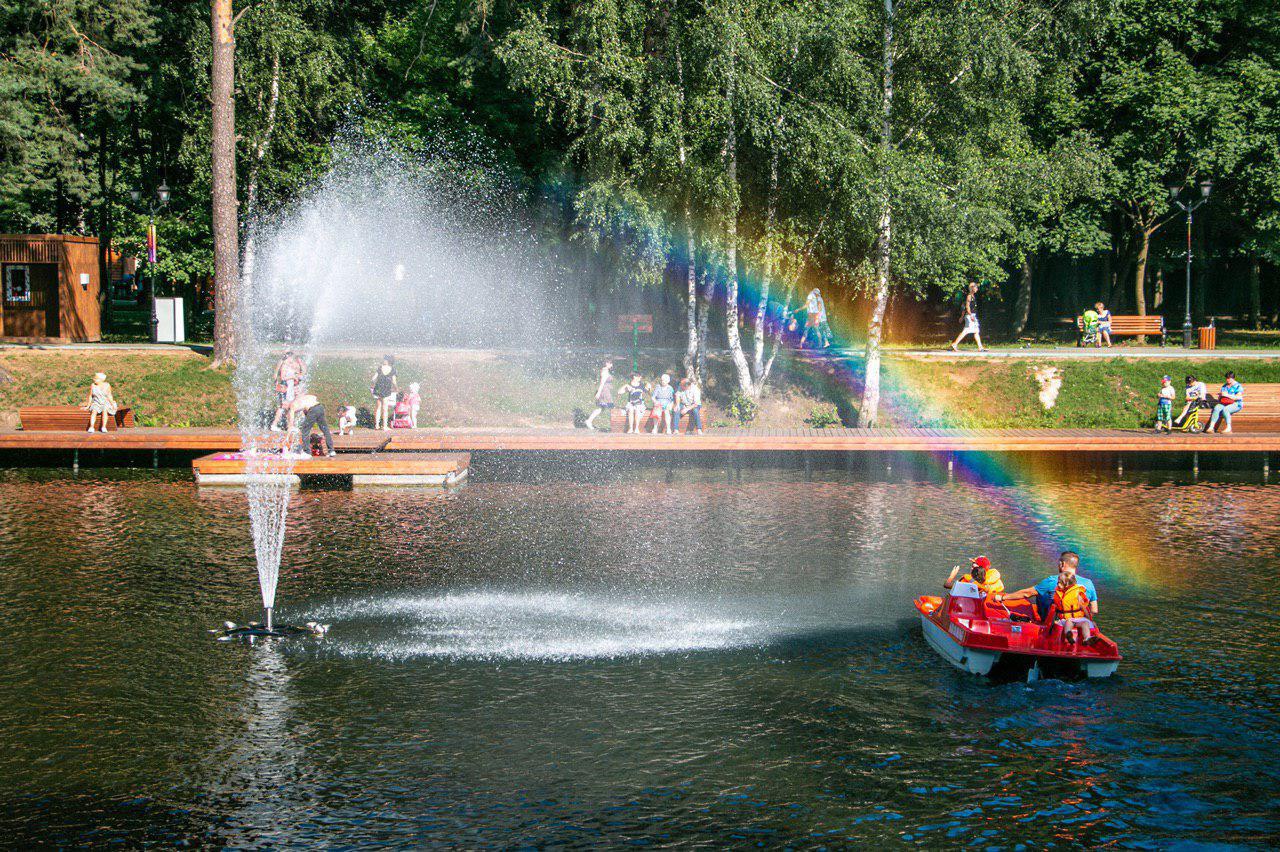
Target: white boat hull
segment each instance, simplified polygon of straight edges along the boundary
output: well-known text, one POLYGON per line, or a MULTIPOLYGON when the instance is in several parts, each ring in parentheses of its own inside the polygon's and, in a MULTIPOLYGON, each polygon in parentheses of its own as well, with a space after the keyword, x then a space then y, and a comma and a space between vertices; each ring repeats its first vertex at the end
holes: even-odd
POLYGON ((988 651, 964 648, 957 640, 922 613, 921 620, 925 639, 931 647, 956 668, 969 673, 986 676, 1001 656, 1000 652, 988 651))

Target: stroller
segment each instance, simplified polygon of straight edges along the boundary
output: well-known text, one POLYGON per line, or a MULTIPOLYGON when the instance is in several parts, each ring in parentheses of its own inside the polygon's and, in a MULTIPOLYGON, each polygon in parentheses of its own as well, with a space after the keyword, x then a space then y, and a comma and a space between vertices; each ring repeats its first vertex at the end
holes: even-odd
POLYGON ((1095 346, 1098 344, 1100 335, 1100 326, 1097 320, 1084 322, 1080 342, 1080 346, 1095 346))
POLYGON ((1212 409, 1213 404, 1207 400, 1196 400, 1184 415, 1180 415, 1172 420, 1171 430, 1184 432, 1197 433, 1201 431, 1200 414, 1201 409, 1212 409))

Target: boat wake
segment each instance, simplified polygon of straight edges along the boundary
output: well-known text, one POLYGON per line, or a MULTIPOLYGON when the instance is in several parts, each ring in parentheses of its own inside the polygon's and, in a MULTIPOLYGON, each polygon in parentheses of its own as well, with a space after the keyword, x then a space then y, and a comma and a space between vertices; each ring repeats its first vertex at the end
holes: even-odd
POLYGON ((342 655, 402 659, 426 657, 490 659, 565 660, 587 658, 608 658, 761 645, 777 633, 766 623, 715 610, 713 606, 615 598, 589 594, 472 592, 423 597, 404 596, 354 602, 320 610, 313 615, 332 624, 328 647, 342 655))

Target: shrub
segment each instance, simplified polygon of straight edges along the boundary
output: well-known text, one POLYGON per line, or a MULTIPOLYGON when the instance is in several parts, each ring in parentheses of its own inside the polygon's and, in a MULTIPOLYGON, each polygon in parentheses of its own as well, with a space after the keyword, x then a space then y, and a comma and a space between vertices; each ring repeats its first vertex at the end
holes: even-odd
POLYGON ((831 405, 819 405, 811 408, 808 416, 803 421, 811 428, 821 429, 841 425, 841 421, 835 407, 831 405))
POLYGON ((748 424, 756 418, 759 406, 756 400, 740 392, 735 392, 729 405, 728 412, 732 418, 742 425, 748 424))

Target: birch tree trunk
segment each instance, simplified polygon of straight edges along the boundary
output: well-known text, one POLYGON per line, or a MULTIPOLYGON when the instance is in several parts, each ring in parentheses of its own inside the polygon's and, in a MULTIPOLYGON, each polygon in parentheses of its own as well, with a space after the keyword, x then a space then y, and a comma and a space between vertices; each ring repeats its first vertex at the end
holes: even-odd
POLYGON ((244 208, 244 220, 245 234, 240 282, 241 290, 247 294, 252 292, 256 258, 256 231, 255 222, 260 172, 273 135, 279 98, 280 63, 278 53, 273 58, 272 72, 264 131, 256 147, 246 188, 246 202, 244 208))
POLYGON ((707 368, 707 347, 709 343, 709 319, 715 295, 715 277, 709 273, 705 264, 701 269, 702 285, 702 308, 698 318, 698 339, 697 374, 701 383, 705 384, 709 375, 707 368))
MULTIPOLYGON (((698 384, 702 384, 701 370, 703 359, 699 357, 700 345, 697 298, 698 294, 696 262, 696 250, 689 192, 686 187, 683 198, 683 216, 686 240, 687 280, 687 303, 686 310, 687 340, 683 366, 686 374, 693 377, 698 384)), ((687 154, 684 136, 685 107, 682 54, 678 42, 675 49, 675 58, 682 125, 678 147, 678 158, 680 173, 684 175, 687 162, 687 154)), ((708 309, 704 305, 703 314, 708 309)))
POLYGON ((771 140, 770 176, 766 209, 765 236, 765 255, 761 278, 760 292, 756 310, 754 326, 754 347, 752 367, 753 382, 757 399, 762 394, 764 386, 767 311, 772 279, 776 276, 776 214, 779 160, 779 147, 776 135, 771 140))
POLYGON ((877 421, 880 398, 881 348, 885 313, 889 302, 891 271, 892 208, 890 198, 890 183, 889 160, 892 150, 893 62, 893 47, 895 16, 894 0, 884 0, 882 115, 880 146, 881 152, 881 205, 874 248, 875 282, 872 312, 869 320, 865 356, 865 371, 864 386, 857 426, 865 428, 873 427, 877 421))
POLYGON ((215 318, 213 367, 233 363, 236 357, 239 292, 238 269, 239 264, 234 101, 234 24, 231 0, 211 0, 212 50, 211 75, 212 225, 214 249, 215 299, 215 318))
POLYGON ((739 324, 737 252, 738 230, 737 222, 740 206, 740 199, 738 191, 736 121, 734 113, 735 57, 731 47, 728 58, 728 72, 726 90, 728 117, 725 146, 729 192, 730 196, 726 218, 727 242, 726 311, 725 309, 727 344, 737 376, 739 389, 744 395, 755 396, 750 367, 742 347, 739 324))
POLYGON ((1020 269, 1019 288, 1013 311, 1012 333, 1016 337, 1020 335, 1025 331, 1029 321, 1032 300, 1033 278, 1033 267, 1032 260, 1029 256, 1024 259, 1020 269))

